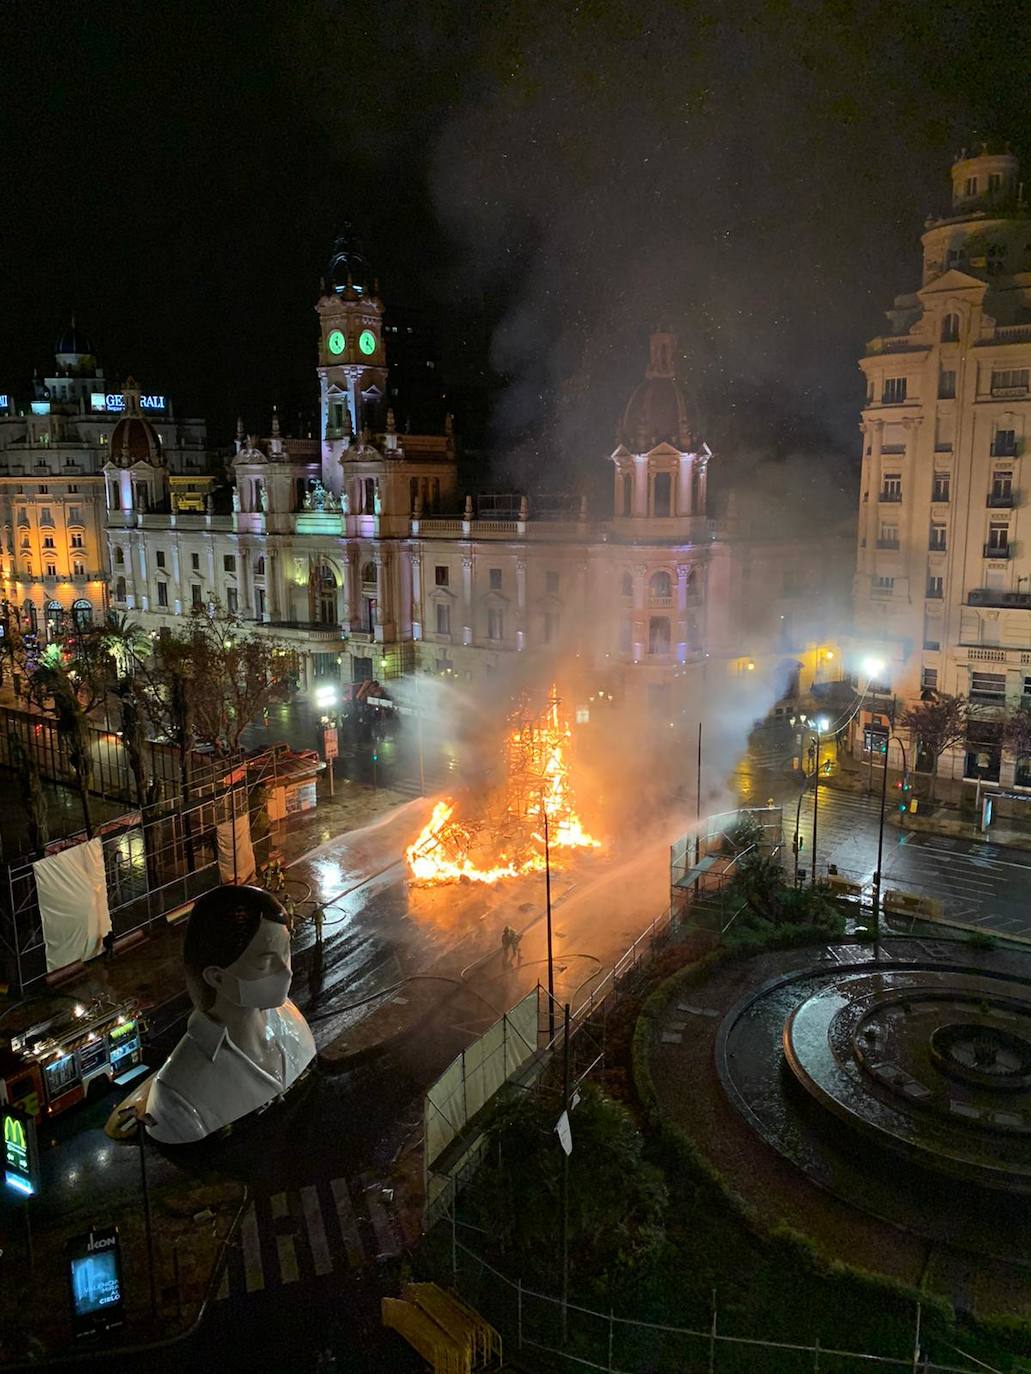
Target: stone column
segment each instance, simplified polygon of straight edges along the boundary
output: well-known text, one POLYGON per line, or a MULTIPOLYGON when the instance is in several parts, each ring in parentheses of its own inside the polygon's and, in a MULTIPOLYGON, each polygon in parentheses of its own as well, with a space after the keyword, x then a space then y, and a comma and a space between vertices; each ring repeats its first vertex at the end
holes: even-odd
POLYGON ((414 639, 422 639, 424 630, 422 592, 421 561, 421 551, 409 551, 408 557, 410 584, 412 631, 414 639))
POLYGON ((631 650, 634 661, 638 661, 645 656, 647 648, 647 629, 645 607, 647 568, 644 564, 638 564, 633 567, 634 587, 631 650))
POLYGON ((268 604, 269 620, 278 621, 282 618, 280 609, 281 603, 279 555, 277 550, 271 549, 267 555, 266 566, 268 571, 266 581, 268 597, 268 604))
POLYGON ((693 514, 691 499, 691 479, 692 455, 684 453, 679 455, 678 466, 675 515, 682 517, 693 514))
MULTIPOLYGON (((687 586, 691 568, 689 564, 677 564, 676 638, 678 649, 680 645, 684 645, 684 655, 690 648, 687 615, 687 586)), ((678 651, 678 658, 683 658, 678 651)))
POLYGON ((463 586, 463 626, 462 643, 469 646, 473 641, 474 622, 473 617, 473 579, 474 557, 470 551, 462 554, 463 586))
POLYGON ((252 599, 252 587, 250 567, 250 550, 242 547, 239 551, 239 565, 240 613, 242 617, 249 619, 253 618, 252 599))
POLYGON ((139 574, 137 604, 142 611, 149 611, 149 586, 145 544, 141 538, 136 546, 138 554, 138 562, 139 574))
POLYGON ((388 572, 385 552, 377 548, 373 555, 377 579, 375 625, 380 632, 376 636, 377 640, 382 640, 383 636, 381 632, 384 625, 392 620, 392 616, 388 614, 385 605, 387 599, 388 583, 388 572))
POLYGON ((648 465, 645 455, 635 455, 634 460, 635 465, 634 482, 634 515, 639 518, 648 515, 648 497, 649 493, 648 472, 648 465))

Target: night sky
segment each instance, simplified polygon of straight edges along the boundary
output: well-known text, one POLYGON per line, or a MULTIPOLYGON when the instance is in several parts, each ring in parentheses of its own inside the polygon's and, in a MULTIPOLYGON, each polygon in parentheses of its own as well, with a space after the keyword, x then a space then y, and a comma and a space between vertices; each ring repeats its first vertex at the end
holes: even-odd
POLYGON ((854 360, 895 292, 918 285, 918 236, 925 214, 948 203, 947 165, 960 146, 996 136, 1026 153, 1031 57, 1019 4, 556 4, 511 0, 503 6, 379 0, 373 6, 305 0, 241 4, 182 1, 112 7, 10 2, 4 7, 4 203, 0 219, 0 388, 23 392, 73 311, 116 381, 131 369, 147 390, 171 393, 180 411, 207 415, 213 441, 227 443, 238 411, 251 429, 266 429, 273 400, 287 419, 315 405, 315 298, 334 235, 350 219, 390 303, 415 306, 433 321, 459 427, 515 482, 574 485, 604 469, 622 403, 643 369, 648 329, 664 318, 677 328, 700 430, 739 477, 770 456, 816 466, 848 501, 860 390, 854 360))

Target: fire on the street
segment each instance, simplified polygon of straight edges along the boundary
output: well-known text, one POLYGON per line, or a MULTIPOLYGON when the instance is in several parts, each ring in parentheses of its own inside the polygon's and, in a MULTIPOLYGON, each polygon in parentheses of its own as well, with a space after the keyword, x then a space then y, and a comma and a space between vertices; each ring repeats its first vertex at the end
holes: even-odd
POLYGON ((545 713, 530 720, 522 710, 510 719, 505 742, 506 781, 502 794, 488 801, 478 821, 456 819, 456 801, 448 797, 436 803, 429 821, 405 852, 410 874, 420 884, 433 885, 462 881, 489 883, 544 870, 546 844, 555 865, 555 851, 599 849, 600 842, 588 833, 577 814, 569 764, 571 729, 559 716, 558 700, 553 688, 545 713))

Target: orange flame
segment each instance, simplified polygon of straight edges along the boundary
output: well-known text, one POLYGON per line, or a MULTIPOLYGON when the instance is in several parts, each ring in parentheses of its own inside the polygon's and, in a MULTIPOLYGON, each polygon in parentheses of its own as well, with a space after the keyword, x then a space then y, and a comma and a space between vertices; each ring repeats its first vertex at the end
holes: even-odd
POLYGON ((515 821, 517 834, 512 854, 503 853, 482 867, 469 854, 475 843, 469 830, 454 817, 456 803, 448 798, 436 803, 429 821, 405 852, 411 876, 420 884, 438 884, 465 880, 491 884, 545 868, 545 820, 550 850, 598 849, 601 843, 587 832, 577 814, 565 748, 571 739, 571 729, 559 719, 558 701, 553 688, 547 712, 541 719, 517 726, 506 739, 507 773, 506 809, 515 821))

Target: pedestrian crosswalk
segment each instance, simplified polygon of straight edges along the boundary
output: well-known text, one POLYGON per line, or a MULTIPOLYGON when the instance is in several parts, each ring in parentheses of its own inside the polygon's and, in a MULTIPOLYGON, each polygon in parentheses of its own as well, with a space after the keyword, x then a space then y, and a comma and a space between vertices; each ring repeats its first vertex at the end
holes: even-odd
POLYGON ((217 1301, 260 1293, 343 1271, 360 1269, 367 1263, 399 1252, 399 1230, 381 1187, 376 1183, 358 1191, 356 1203, 348 1179, 335 1178, 252 1199, 244 1212, 235 1238, 229 1247, 216 1297, 217 1301))

